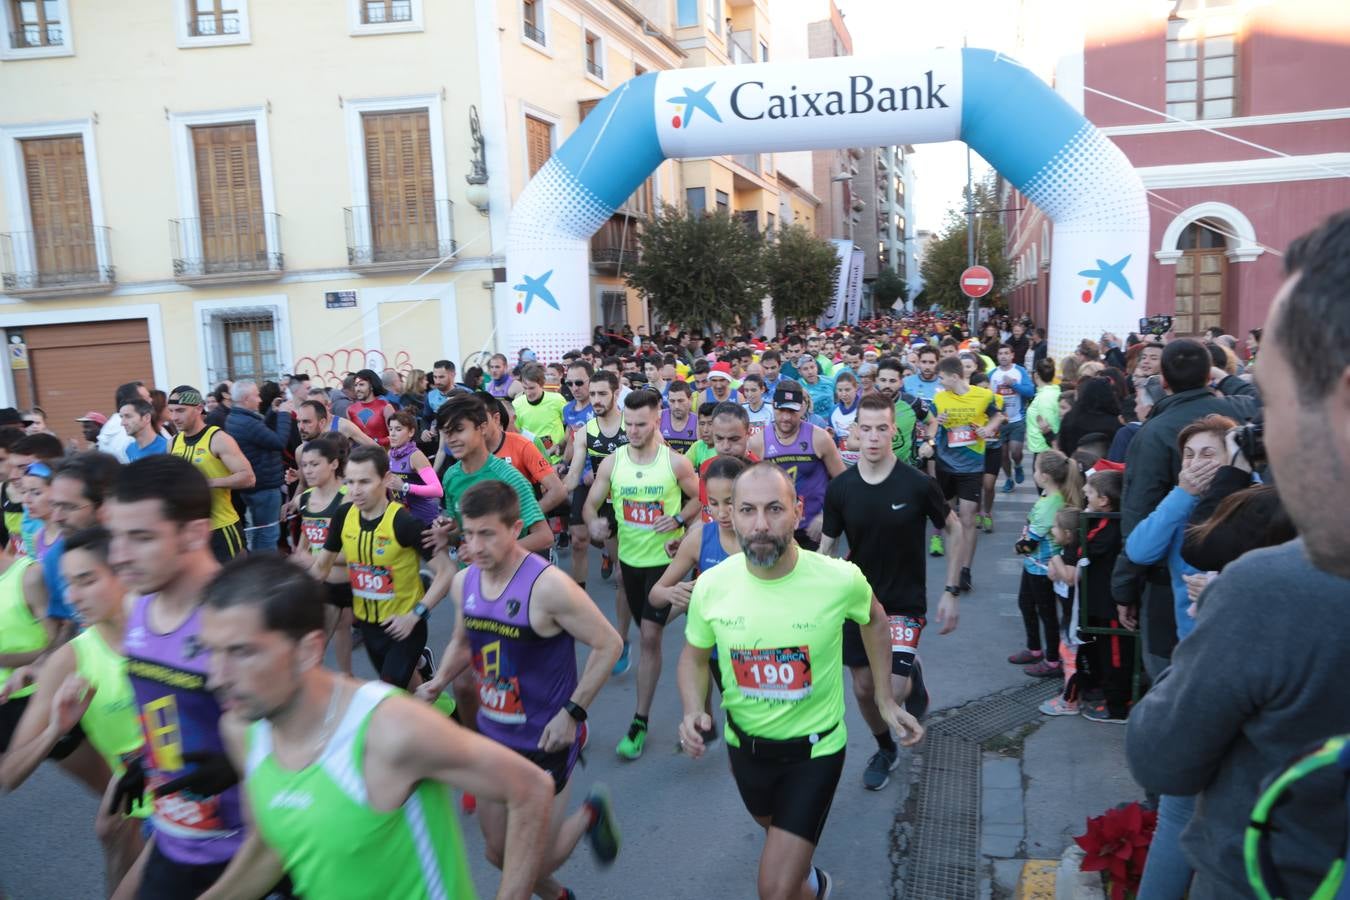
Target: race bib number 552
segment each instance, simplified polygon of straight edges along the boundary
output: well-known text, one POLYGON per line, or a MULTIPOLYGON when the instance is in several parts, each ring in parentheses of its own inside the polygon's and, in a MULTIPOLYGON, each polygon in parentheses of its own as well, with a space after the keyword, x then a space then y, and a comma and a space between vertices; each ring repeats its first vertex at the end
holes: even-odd
POLYGON ((733 648, 729 653, 736 682, 742 696, 757 699, 783 701, 797 701, 808 697, 812 690, 812 677, 809 648, 805 646, 777 648, 733 648))

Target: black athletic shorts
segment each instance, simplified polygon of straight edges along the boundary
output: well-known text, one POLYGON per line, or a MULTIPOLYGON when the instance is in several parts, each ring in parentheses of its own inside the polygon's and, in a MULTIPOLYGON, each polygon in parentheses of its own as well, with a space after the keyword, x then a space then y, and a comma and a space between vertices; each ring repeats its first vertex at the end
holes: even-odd
POLYGON ((408 637, 401 641, 393 639, 382 625, 361 620, 357 621, 368 656, 381 681, 406 689, 417 667, 428 637, 427 622, 420 619, 408 637))
POLYGON ((844 765, 845 751, 806 760, 780 762, 757 759, 741 748, 727 745, 733 775, 744 804, 751 815, 758 818, 769 817, 770 825, 817 844, 826 822, 844 765))
POLYGON ((137 896, 139 900, 191 900, 200 896, 213 886, 224 871, 228 863, 190 865, 173 861, 163 854, 158 845, 154 845, 144 868, 141 883, 137 896))
POLYGON ((547 752, 539 749, 529 750, 516 749, 517 753, 529 760, 548 773, 553 779, 555 787, 555 796, 560 795, 567 785, 587 739, 588 730, 585 722, 578 724, 575 742, 571 746, 557 751, 547 752))
POLYGON ((211 533, 210 546, 213 554, 218 562, 223 565, 232 559, 244 553, 245 545, 243 534, 238 523, 214 529, 211 533))
POLYGON ((329 582, 324 585, 326 594, 325 602, 329 605, 342 609, 351 609, 353 605, 353 595, 352 588, 349 582, 329 582))
MULTIPOLYGON (((892 640, 892 674, 903 677, 910 677, 917 649, 925 622, 924 617, 890 615, 892 640)), ((868 668, 869 664, 859 624, 847 619, 843 627, 842 651, 844 664, 850 668, 868 668)))
POLYGON ((649 601, 650 590, 658 583, 667 566, 637 567, 624 563, 620 560, 621 576, 628 606, 635 622, 639 623, 645 619, 664 626, 671 613, 671 607, 654 608, 649 601))
POLYGON ((992 446, 986 445, 985 453, 984 474, 989 475, 997 475, 1000 470, 1003 458, 1004 449, 1002 445, 996 446, 992 446))
MULTIPOLYGON (((7 751, 23 715, 31 699, 31 694, 9 700, 0 705, 0 755, 7 751)), ((63 760, 76 750, 85 739, 85 734, 78 722, 74 727, 59 739, 49 753, 47 758, 57 762, 63 760)))
POLYGON ((936 479, 945 499, 950 500, 954 498, 967 501, 978 503, 981 497, 983 472, 966 473, 960 472, 954 472, 938 464, 936 468, 936 479))
POLYGON ((572 491, 568 522, 570 526, 584 525, 583 511, 589 491, 589 485, 581 484, 572 491))

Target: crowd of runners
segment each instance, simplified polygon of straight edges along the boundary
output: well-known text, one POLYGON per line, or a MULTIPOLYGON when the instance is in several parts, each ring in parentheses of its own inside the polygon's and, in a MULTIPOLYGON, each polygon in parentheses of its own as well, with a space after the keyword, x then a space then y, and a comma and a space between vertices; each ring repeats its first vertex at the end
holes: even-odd
MULTIPOLYGON (((1181 720, 1205 695, 1197 681, 1231 679, 1234 648, 1220 645, 1236 614, 1197 614, 1233 580, 1218 576, 1243 553, 1288 542, 1307 569, 1334 557, 1325 502, 1300 482, 1298 471, 1346 464, 1345 412, 1306 413, 1298 404, 1347 391, 1345 305, 1325 302, 1328 257, 1350 258, 1350 226, 1342 216, 1291 250, 1289 278, 1264 335, 1106 334, 1055 360, 1042 327, 995 313, 972 334, 952 316, 923 312, 834 329, 796 328, 775 336, 666 330, 582 347, 558 360, 494 354, 484 370, 438 359, 428 371, 358 371, 329 386, 299 376, 153 392, 139 381, 118 387, 113 410, 81 416, 83 440, 63 445, 39 411, 0 410, 0 784, 12 791, 48 760, 96 795, 108 893, 119 898, 472 896, 456 810, 475 812, 503 897, 574 898, 554 874, 583 839, 605 865, 621 851, 615 804, 601 784, 575 803, 570 785, 583 748, 639 761, 656 717, 678 725, 678 746, 696 760, 724 740, 735 787, 764 834, 756 891, 763 898, 829 898, 833 879, 813 858, 844 767, 845 676, 876 745, 861 779, 869 791, 885 788, 905 746, 920 742, 929 699, 919 647, 926 628, 957 629, 962 597, 993 572, 973 572, 977 541, 995 540, 1022 559, 1018 601, 1026 638, 1007 660, 1064 688, 1041 712, 1130 725, 1131 760, 1143 786, 1163 795, 1143 896, 1236 896, 1232 816, 1265 773, 1231 741, 1268 704, 1318 711, 1285 716, 1283 742, 1350 731, 1346 695, 1309 668, 1296 702, 1247 695, 1244 718, 1181 720), (636 662, 636 709, 622 735, 590 735, 587 713, 636 662), (667 626, 684 631, 676 678, 682 710, 653 710, 667 626), (997 502, 1030 480, 1036 498, 1024 526, 995 528, 997 502), (617 594, 611 616, 587 594, 591 547, 617 594), (1199 733, 1207 771, 1184 761, 1167 728, 1199 733), (447 647, 427 647, 429 618, 454 622, 447 647), (379 681, 352 678, 353 647, 363 648, 379 681), (925 584, 929 556, 946 558, 940 594, 925 584), (1341 344, 1330 345, 1301 319, 1312 314, 1341 344), (1302 455, 1325 432, 1322 455, 1302 455)), ((1313 836, 1280 860, 1294 885, 1311 878, 1318 841, 1313 836)), ((1315 571, 1346 597, 1344 557, 1315 571)), ((1327 666, 1350 642, 1321 641, 1327 666)))

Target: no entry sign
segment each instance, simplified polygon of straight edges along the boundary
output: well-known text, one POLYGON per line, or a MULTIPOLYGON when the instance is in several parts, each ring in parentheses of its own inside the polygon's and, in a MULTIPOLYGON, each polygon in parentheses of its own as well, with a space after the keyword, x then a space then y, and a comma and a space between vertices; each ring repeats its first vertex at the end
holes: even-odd
POLYGON ((977 265, 967 268, 961 275, 959 283, 961 291, 967 296, 973 298, 982 298, 992 290, 994 278, 991 271, 983 266, 977 265))

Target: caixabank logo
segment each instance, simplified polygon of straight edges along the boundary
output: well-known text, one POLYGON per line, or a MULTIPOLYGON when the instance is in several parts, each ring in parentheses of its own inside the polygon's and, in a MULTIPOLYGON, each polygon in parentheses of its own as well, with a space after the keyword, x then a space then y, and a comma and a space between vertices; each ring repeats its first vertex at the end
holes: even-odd
MULTIPOLYGON (((949 109, 949 104, 942 93, 948 84, 935 78, 933 70, 925 71, 923 80, 901 85, 879 85, 872 76, 857 74, 847 76, 848 89, 811 91, 793 84, 784 91, 775 91, 765 81, 749 80, 738 83, 728 92, 728 107, 735 117, 744 121, 802 119, 942 109, 949 109)), ((676 129, 687 129, 695 121, 696 113, 702 113, 710 120, 720 123, 724 121, 709 95, 717 82, 711 82, 700 88, 685 87, 680 95, 667 98, 675 108, 670 124, 676 129)))
POLYGON ((1133 291, 1123 270, 1133 256, 1128 254, 1113 264, 1100 259, 1096 260, 1097 268, 1080 270, 1078 274, 1087 279, 1085 288, 1082 292, 1080 298, 1083 303, 1097 303, 1109 287, 1114 285, 1128 298, 1133 299, 1133 291))
POLYGON ((522 275, 522 283, 514 285, 513 290, 519 293, 516 308, 518 314, 527 314, 536 298, 556 310, 560 309, 556 299, 546 285, 553 273, 552 269, 539 276, 535 277, 527 275, 522 275))
POLYGON ((722 122, 721 116, 707 95, 715 85, 714 81, 699 89, 684 88, 682 95, 669 98, 669 102, 677 107, 671 121, 672 127, 677 129, 690 127, 696 111, 700 111, 713 121, 722 122))

